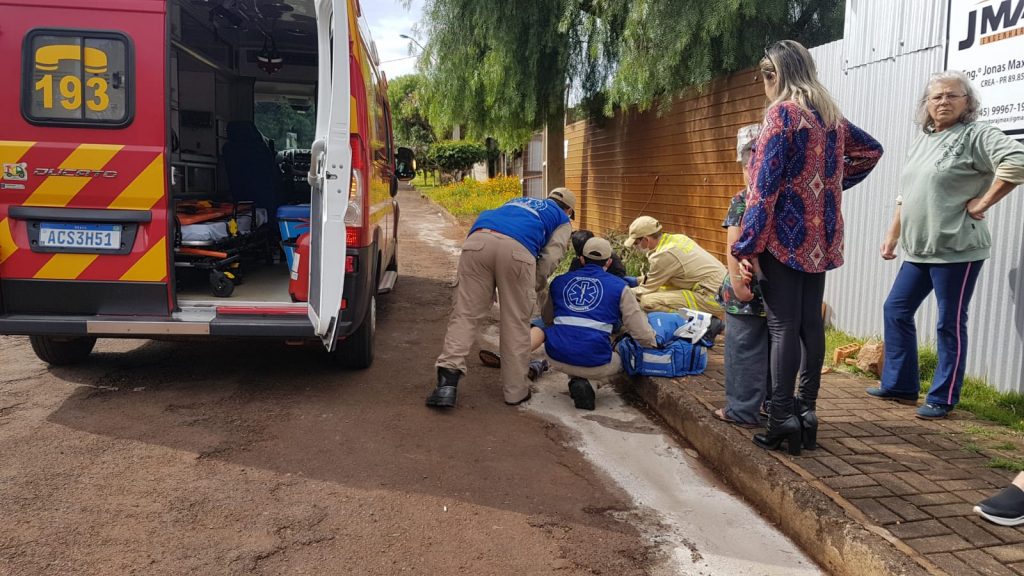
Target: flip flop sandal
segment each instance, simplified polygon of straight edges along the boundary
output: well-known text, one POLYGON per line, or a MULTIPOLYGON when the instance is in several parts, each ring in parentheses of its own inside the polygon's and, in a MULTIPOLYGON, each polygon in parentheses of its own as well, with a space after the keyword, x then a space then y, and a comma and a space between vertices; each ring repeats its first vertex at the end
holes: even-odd
POLYGON ((479 358, 482 364, 485 366, 493 368, 501 368, 501 362, 500 355, 497 353, 492 351, 481 349, 479 352, 479 358))
POLYGON ((757 424, 747 423, 735 420, 732 419, 725 415, 724 409, 718 409, 712 412, 712 414, 715 418, 721 421, 741 427, 751 429, 761 427, 757 424))
POLYGON ((549 370, 550 366, 547 360, 543 359, 544 360, 534 360, 529 362, 528 372, 527 376, 530 381, 534 381, 538 378, 545 372, 549 370))

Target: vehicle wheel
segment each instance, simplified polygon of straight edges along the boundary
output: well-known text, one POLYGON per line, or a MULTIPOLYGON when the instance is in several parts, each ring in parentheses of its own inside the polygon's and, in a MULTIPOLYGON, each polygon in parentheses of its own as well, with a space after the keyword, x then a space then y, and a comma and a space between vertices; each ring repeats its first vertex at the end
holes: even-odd
POLYGON ((361 325, 346 340, 339 342, 338 347, 333 353, 336 360, 344 368, 361 370, 368 368, 372 365, 374 354, 374 343, 376 316, 376 296, 371 296, 369 308, 361 325))
POLYGON ((235 286, 238 286, 242 284, 242 262, 232 262, 224 271, 224 275, 228 277, 235 286))
POLYGON ((96 337, 60 338, 49 336, 32 335, 30 340, 33 351, 39 359, 51 365, 62 366, 80 363, 87 359, 93 349, 96 342, 96 337))
POLYGON ((213 295, 217 297, 224 298, 231 296, 235 288, 233 280, 222 272, 214 270, 210 273, 209 280, 213 295))

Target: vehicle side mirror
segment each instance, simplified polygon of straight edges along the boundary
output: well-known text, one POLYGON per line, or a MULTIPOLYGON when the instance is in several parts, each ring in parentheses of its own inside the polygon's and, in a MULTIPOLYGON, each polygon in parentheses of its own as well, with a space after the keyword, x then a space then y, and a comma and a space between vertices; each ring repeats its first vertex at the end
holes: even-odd
POLYGON ((403 181, 409 181, 415 178, 416 172, 416 168, 414 154, 410 148, 404 147, 398 147, 396 157, 396 165, 395 174, 398 180, 403 181))

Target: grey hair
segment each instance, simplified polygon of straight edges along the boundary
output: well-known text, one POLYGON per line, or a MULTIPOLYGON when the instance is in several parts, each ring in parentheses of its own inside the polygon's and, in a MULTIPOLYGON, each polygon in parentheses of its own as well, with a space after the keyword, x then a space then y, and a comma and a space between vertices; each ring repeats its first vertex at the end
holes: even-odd
POLYGON ((928 113, 927 106, 929 95, 934 84, 941 82, 958 81, 967 97, 967 109, 959 119, 964 125, 977 121, 981 104, 978 92, 969 79, 963 72, 956 70, 948 70, 943 72, 938 72, 931 75, 919 100, 915 116, 915 122, 925 131, 930 131, 935 123, 928 113))
POLYGON ((742 127, 738 130, 737 137, 737 161, 745 165, 749 163, 749 159, 752 153, 752 150, 760 132, 760 124, 750 124, 742 127))

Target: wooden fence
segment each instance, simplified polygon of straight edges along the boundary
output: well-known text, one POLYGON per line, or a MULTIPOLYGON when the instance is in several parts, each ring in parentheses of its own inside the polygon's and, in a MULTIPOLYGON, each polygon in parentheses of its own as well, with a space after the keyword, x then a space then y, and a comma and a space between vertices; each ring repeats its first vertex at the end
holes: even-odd
POLYGON ((691 91, 676 100, 668 111, 661 115, 654 110, 641 113, 623 111, 599 124, 583 120, 566 126, 565 137, 568 142, 566 165, 566 184, 578 197, 578 225, 601 234, 612 230, 624 232, 635 217, 646 214, 659 219, 667 232, 683 232, 724 260, 725 234, 721 224, 731 197, 743 187, 742 173, 736 159, 736 133, 742 125, 760 122, 766 102, 761 81, 754 70, 747 70, 712 82, 703 92, 691 91))

